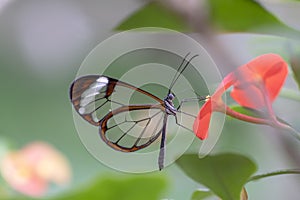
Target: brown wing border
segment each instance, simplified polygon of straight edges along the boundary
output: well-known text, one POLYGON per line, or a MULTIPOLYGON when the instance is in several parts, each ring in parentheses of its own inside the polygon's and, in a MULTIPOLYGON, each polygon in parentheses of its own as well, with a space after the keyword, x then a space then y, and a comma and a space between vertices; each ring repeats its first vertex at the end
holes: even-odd
MULTIPOLYGON (((103 121, 103 118, 96 122, 93 120, 90 114, 81 114, 79 113, 80 103, 80 98, 82 93, 89 88, 89 86, 95 82, 98 78, 103 77, 107 78, 108 80, 107 87, 104 98, 108 99, 109 95, 110 97, 114 91, 114 89, 117 85, 132 89, 137 91, 150 97, 155 100, 162 106, 164 105, 164 104, 163 100, 152 94, 146 91, 136 87, 132 85, 104 75, 86 75, 78 78, 74 80, 71 84, 69 92, 69 97, 77 113, 88 122, 93 125, 96 126, 100 126, 100 122, 103 121)), ((137 105, 140 106, 148 106, 146 105, 137 105)), ((130 104, 126 106, 130 107, 130 104)))

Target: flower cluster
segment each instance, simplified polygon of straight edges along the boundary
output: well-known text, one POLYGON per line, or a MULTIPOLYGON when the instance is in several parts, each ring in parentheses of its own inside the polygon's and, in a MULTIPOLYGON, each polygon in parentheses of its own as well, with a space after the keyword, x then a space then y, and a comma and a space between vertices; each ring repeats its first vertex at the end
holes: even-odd
POLYGON ((273 54, 266 54, 258 57, 246 64, 238 68, 226 76, 216 91, 211 97, 207 97, 207 99, 194 122, 193 129, 197 137, 203 140, 207 138, 210 120, 212 112, 221 112, 238 119, 254 123, 271 125, 272 126, 279 126, 283 125, 277 119, 272 108, 272 102, 276 99, 285 80, 288 72, 288 65, 279 55, 273 54), (236 112, 226 105, 222 99, 223 93, 231 87, 233 87, 230 93, 231 97, 241 106, 258 110, 264 110, 267 116, 259 117, 255 117, 236 112))

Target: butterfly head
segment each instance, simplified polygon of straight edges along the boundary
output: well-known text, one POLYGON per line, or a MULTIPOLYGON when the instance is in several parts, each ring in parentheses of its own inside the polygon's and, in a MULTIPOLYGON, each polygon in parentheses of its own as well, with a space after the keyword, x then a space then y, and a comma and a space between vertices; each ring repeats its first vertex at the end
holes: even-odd
POLYGON ((167 96, 167 100, 171 101, 174 100, 175 96, 175 94, 171 93, 170 92, 167 96))

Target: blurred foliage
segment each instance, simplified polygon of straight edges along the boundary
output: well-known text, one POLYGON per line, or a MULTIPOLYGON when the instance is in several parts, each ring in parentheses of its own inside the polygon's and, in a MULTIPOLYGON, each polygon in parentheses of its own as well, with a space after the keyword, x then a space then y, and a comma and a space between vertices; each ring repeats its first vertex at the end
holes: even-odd
POLYGON ((121 23, 118 27, 115 28, 118 30, 127 30, 136 28, 147 27, 160 27, 167 28, 175 30, 186 31, 189 29, 188 27, 182 18, 174 12, 162 6, 161 6, 154 2, 151 2, 146 6, 134 13, 127 19, 121 23))
MULTIPOLYGON (((18 147, 32 140, 44 140, 54 144, 71 160, 75 176, 70 191, 56 198, 52 197, 50 199, 126 199, 160 199, 162 193, 166 190, 168 183, 162 176, 154 176, 132 175, 124 177, 117 177, 115 172, 111 170, 112 176, 96 178, 83 187, 78 187, 78 183, 86 182, 100 172, 110 171, 106 168, 91 157, 80 142, 73 124, 71 110, 71 105, 68 98, 68 91, 69 85, 75 76, 76 71, 74 66, 80 66, 81 61, 89 50, 99 38, 90 39, 91 46, 80 53, 79 57, 73 58, 73 66, 67 66, 53 73, 47 73, 43 78, 28 67, 32 64, 25 58, 26 54, 21 53, 18 46, 11 45, 20 42, 14 29, 7 29, 7 37, 2 37, 0 61, 1 69, 0 77, 2 93, 2 119, 1 133, 18 147)), ((228 199, 227 193, 237 196, 241 188, 249 177, 255 170, 254 164, 248 159, 242 156, 224 154, 217 156, 209 156, 201 160, 195 155, 184 156, 178 160, 179 166, 190 176, 195 180, 209 187, 215 193, 228 199), (227 184, 231 184, 226 189, 227 184)), ((281 36, 287 32, 299 34, 298 32, 285 25, 256 1, 248 0, 209 0, 210 11, 209 16, 213 26, 222 32, 249 32, 262 33, 281 36), (275 31, 266 27, 280 28, 280 31, 275 31)), ((275 144, 272 150, 266 141, 271 142, 262 136, 258 137, 259 131, 253 132, 250 126, 232 120, 233 125, 226 125, 221 137, 222 143, 226 150, 235 148, 239 152, 247 151, 260 157, 265 157, 259 161, 265 161, 269 164, 262 167, 272 165, 281 153, 286 156, 285 152, 280 152, 275 144), (262 151, 262 146, 264 147, 266 151, 262 151)), ((131 15, 120 24, 116 29, 121 30, 149 26, 155 26, 168 28, 181 31, 189 31, 190 29, 183 19, 175 13, 164 7, 152 2, 131 15)), ((185 184, 186 178, 178 176, 180 170, 170 171, 173 169, 168 168, 164 169, 181 185, 168 194, 179 196, 183 192, 186 197, 190 197, 188 190, 196 186, 192 183, 185 184)), ((292 67, 299 85, 299 59, 292 63, 292 67)), ((211 192, 195 191, 191 199, 203 198, 211 192)), ((15 20, 8 21, 10 27, 17 26, 15 20)), ((242 108, 235 107, 240 112, 250 112, 242 108)), ((18 7, 17 12, 25 11, 18 7)), ((95 24, 102 28, 98 23, 98 17, 95 24)), ((264 45, 256 45, 259 49, 264 45)), ((102 18, 107 22, 106 15, 102 18)), ((60 26, 60 31, 65 31, 60 26)), ((49 37, 53 33, 49 31, 49 37)), ((5 151, 2 147, 0 152, 5 151)), ((20 199, 30 199, 28 198, 15 198, 20 199)), ((45 23, 42 19, 40 23, 45 23)), ((33 0, 31 3, 36 4, 33 0)))
POLYGON ((243 187, 246 183, 250 177, 256 170, 256 165, 248 158, 244 156, 235 154, 223 154, 206 156, 205 158, 199 159, 199 156, 195 154, 191 154, 189 155, 185 155, 178 159, 176 162, 187 175, 194 180, 204 185, 210 189, 214 193, 224 200, 238 200, 243 187))
POLYGON ((264 33, 272 35, 282 34, 281 31, 291 32, 296 32, 287 26, 277 19, 274 15, 269 12, 256 1, 250 0, 209 0, 210 12, 210 18, 212 22, 218 29, 229 32, 247 32, 264 33), (280 31, 274 32, 273 28, 279 29, 280 31))
POLYGON ((214 194, 211 194, 213 193, 208 190, 199 190, 195 191, 192 195, 191 200, 202 200, 214 194))
POLYGON ((0 160, 4 159, 3 158, 9 150, 10 147, 8 141, 7 142, 5 138, 1 138, 0 136, 0 160))
POLYGON ((290 63, 294 78, 298 85, 299 90, 300 88, 300 60, 299 56, 300 54, 297 55, 293 54, 292 54, 290 63))
MULTIPOLYGON (((137 176, 129 175, 123 175, 117 176, 114 174, 107 175, 98 177, 86 185, 80 187, 74 188, 70 191, 62 195, 49 198, 44 198, 42 199, 55 200, 81 200, 86 199, 97 200, 95 199, 104 200, 114 200, 118 199, 127 200, 138 200, 142 199, 147 200, 158 200, 162 198, 162 194, 167 188, 167 181, 166 177, 157 175, 135 175, 137 176)), ((31 198, 23 197, 15 197, 8 200, 28 200, 31 198)))
MULTIPOLYGON (((287 26, 268 11, 257 2, 252 0, 209 0, 207 2, 209 10, 208 19, 213 27, 222 32, 245 32, 260 33, 274 35, 295 37, 299 38, 300 32, 287 26)), ((122 22, 115 28, 118 30, 127 30, 135 28, 146 27, 148 26, 168 28, 183 32, 189 31, 188 25, 183 23, 183 18, 176 14, 157 2, 153 1, 134 13, 122 22)))
POLYGON ((115 175, 110 175, 112 176, 101 177, 91 184, 76 190, 59 198, 53 198, 53 200, 67 200, 71 199, 75 200, 90 199, 117 200, 115 199, 130 200, 138 200, 142 199, 149 200, 161 199, 162 193, 166 190, 167 186, 167 182, 165 177, 160 176, 156 175, 145 175, 118 177, 115 175))

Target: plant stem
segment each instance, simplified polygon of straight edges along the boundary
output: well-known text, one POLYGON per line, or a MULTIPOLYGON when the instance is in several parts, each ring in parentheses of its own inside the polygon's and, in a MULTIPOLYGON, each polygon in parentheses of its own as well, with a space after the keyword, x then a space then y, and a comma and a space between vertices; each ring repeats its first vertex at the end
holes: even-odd
MULTIPOLYGON (((299 132, 292 127, 292 126, 285 122, 283 123, 277 120, 272 120, 265 118, 259 118, 247 115, 242 114, 231 109, 230 107, 226 106, 225 111, 226 109, 226 114, 234 118, 244 121, 252 123, 259 124, 269 125, 269 126, 290 132, 294 137, 300 141, 300 132, 299 132)), ((219 112, 221 112, 220 110, 219 112)))
POLYGON ((235 111, 230 108, 231 107, 226 106, 226 114, 234 118, 244 121, 252 123, 259 124, 271 125, 273 123, 269 120, 264 118, 259 118, 247 115, 245 115, 241 113, 235 111))
POLYGON ((273 122, 276 125, 280 125, 280 123, 279 123, 272 107, 271 101, 269 96, 268 91, 265 87, 265 84, 262 84, 258 86, 258 90, 259 89, 263 92, 261 93, 266 95, 263 95, 265 104, 267 108, 269 116, 269 117, 273 122))
POLYGON ((282 170, 268 173, 257 175, 254 176, 249 179, 248 182, 253 181, 254 181, 265 178, 279 175, 290 174, 300 174, 300 170, 298 169, 290 169, 288 170, 282 170))

